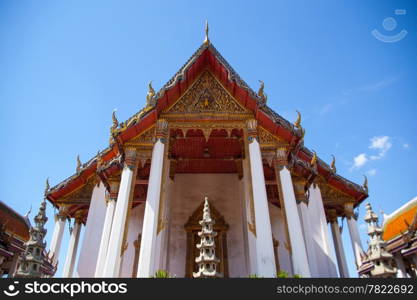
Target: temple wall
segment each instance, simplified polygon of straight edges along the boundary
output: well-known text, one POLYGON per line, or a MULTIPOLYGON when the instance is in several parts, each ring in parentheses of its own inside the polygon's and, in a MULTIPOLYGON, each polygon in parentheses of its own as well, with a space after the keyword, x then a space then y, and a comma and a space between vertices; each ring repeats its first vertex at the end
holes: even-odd
POLYGON ((271 225, 273 236, 279 243, 278 248, 278 257, 280 270, 284 270, 290 275, 292 275, 292 271, 291 258, 289 251, 285 248, 286 240, 287 240, 286 236, 285 221, 280 208, 269 203, 269 208, 271 223, 271 225))
POLYGON ((100 183, 98 187, 94 187, 91 199, 90 207, 85 228, 83 240, 79 258, 76 272, 79 277, 94 277, 101 236, 103 226, 106 212, 105 193, 105 189, 104 185, 100 183))
POLYGON ((128 232, 127 236, 127 240, 128 246, 122 257, 121 263, 120 276, 126 278, 132 277, 136 277, 137 269, 133 271, 134 265, 135 249, 134 245, 134 241, 138 239, 138 236, 142 231, 145 204, 140 204, 131 210, 130 214, 128 232))
POLYGON ((239 196, 240 182, 236 174, 175 174, 175 182, 172 186, 171 195, 170 224, 168 271, 178 277, 185 277, 186 243, 186 233, 184 227, 188 219, 202 202, 205 196, 208 196, 210 203, 224 216, 225 220, 229 225, 229 229, 227 233, 228 261, 229 273, 229 277, 247 277, 245 265, 244 242, 242 224, 242 201, 239 196))

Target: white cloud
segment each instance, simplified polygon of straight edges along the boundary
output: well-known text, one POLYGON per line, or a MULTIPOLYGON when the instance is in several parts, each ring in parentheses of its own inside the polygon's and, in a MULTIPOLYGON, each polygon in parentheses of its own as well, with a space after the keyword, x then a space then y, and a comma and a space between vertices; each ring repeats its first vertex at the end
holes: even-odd
POLYGON ((368 159, 365 153, 362 153, 353 158, 354 163, 352 167, 352 169, 355 168, 359 168, 363 166, 368 160, 368 159))
POLYGON ((402 145, 404 149, 406 149, 410 148, 410 145, 407 143, 405 143, 402 145))
POLYGON ((369 157, 371 158, 369 159, 376 160, 383 158, 387 152, 392 146, 392 144, 390 141, 390 137, 388 136, 376 136, 370 139, 371 143, 369 147, 369 149, 373 149, 379 151, 377 155, 373 155, 369 157))
MULTIPOLYGON (((370 139, 370 144, 368 148, 372 150, 377 151, 377 154, 371 155, 366 153, 362 153, 353 158, 353 164, 350 170, 357 169, 361 168, 363 166, 371 160, 378 160, 384 157, 389 149, 392 147, 392 144, 389 136, 375 136, 370 139)), ((368 171, 368 175, 372 176, 376 174, 376 169, 368 171)))
POLYGON ((372 169, 370 170, 366 173, 370 176, 375 176, 377 172, 377 170, 376 169, 372 169))

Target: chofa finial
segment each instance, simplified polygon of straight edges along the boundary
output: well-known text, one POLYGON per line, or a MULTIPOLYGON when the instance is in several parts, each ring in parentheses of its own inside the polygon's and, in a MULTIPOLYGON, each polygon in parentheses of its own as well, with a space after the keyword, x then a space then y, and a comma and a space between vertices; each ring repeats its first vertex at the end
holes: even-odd
POLYGON ((112 132, 116 130, 119 125, 119 123, 116 116, 116 109, 113 109, 112 114, 112 123, 111 130, 112 132))
POLYGON ((81 160, 80 162, 80 157, 81 156, 77 155, 77 163, 76 172, 79 173, 80 173, 82 165, 81 160))
POLYGON ((299 129, 301 128, 301 114, 298 110, 296 111, 298 116, 296 121, 294 122, 294 126, 299 129))
POLYGON ((315 151, 313 151, 313 155, 311 160, 310 163, 311 166, 315 166, 317 163, 317 155, 315 151))
POLYGON ((152 80, 151 80, 148 85, 148 92, 146 98, 146 107, 150 107, 151 105, 151 101, 152 99, 155 95, 156 94, 154 89, 152 85, 152 80))
POLYGON ((332 154, 331 156, 333 157, 330 167, 332 171, 332 172, 336 173, 337 169, 336 168, 336 164, 335 166, 336 161, 335 156, 332 154))
POLYGON ((263 103, 266 103, 267 99, 267 96, 264 91, 265 84, 264 86, 264 81, 260 80, 259 79, 260 85, 260 86, 258 90, 258 94, 257 92, 258 97, 262 100, 263 103))
POLYGON ((205 28, 205 37, 204 44, 208 44, 210 43, 208 35, 209 33, 209 27, 208 22, 206 19, 205 28))
POLYGON ((46 180, 44 194, 46 196, 50 188, 49 179, 48 177, 46 180))
POLYGON ((369 190, 368 189, 368 180, 366 175, 362 175, 364 176, 364 180, 363 187, 365 190, 367 194, 369 190))

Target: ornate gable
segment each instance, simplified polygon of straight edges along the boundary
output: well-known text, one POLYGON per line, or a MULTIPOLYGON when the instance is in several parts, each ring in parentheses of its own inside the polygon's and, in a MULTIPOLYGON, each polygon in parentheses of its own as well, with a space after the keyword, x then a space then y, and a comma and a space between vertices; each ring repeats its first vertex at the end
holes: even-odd
POLYGON ((205 69, 189 89, 173 106, 168 109, 167 113, 227 113, 238 114, 247 113, 248 111, 244 108, 231 96, 208 70, 205 69))

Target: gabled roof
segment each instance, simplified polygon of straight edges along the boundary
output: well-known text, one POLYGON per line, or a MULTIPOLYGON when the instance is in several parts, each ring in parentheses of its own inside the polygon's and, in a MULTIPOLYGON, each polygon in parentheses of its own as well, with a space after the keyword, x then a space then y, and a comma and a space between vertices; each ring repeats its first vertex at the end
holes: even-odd
POLYGON ((0 225, 5 227, 2 229, 21 238, 24 241, 28 241, 29 237, 30 222, 27 216, 23 216, 18 213, 2 201, 0 201, 0 225))
POLYGON ((383 239, 386 241, 390 241, 396 238, 401 236, 409 231, 409 229, 416 230, 417 228, 409 228, 412 227, 416 227, 417 217, 417 196, 411 200, 386 217, 385 216, 384 222, 382 227, 383 231, 383 239))
MULTIPOLYGON (((129 140, 153 126, 161 113, 175 103, 195 80, 203 70, 209 68, 225 89, 244 107, 253 114, 259 125, 274 135, 290 143, 301 140, 300 132, 289 122, 262 102, 261 98, 246 84, 212 44, 208 42, 201 45, 197 50, 180 69, 155 95, 152 99, 152 109, 139 111, 123 124, 124 128, 120 132, 116 139, 116 143, 113 144, 99 154, 103 162, 108 162, 115 159, 119 152, 118 146, 129 140)), ((47 198, 53 203, 58 199, 70 193, 85 183, 95 172, 99 157, 95 157, 83 165, 79 173, 75 174, 49 190, 47 198)), ((330 167, 323 161, 318 158, 318 172, 328 179, 329 184, 356 199, 356 205, 368 196, 364 188, 336 174, 332 173, 330 167)), ((297 156, 302 160, 309 162, 314 154, 304 146, 297 156)))

